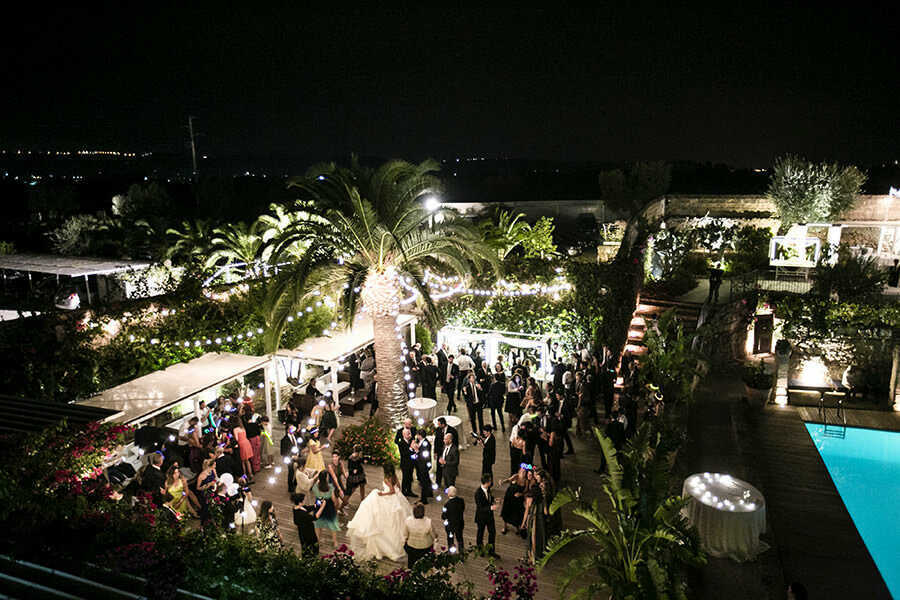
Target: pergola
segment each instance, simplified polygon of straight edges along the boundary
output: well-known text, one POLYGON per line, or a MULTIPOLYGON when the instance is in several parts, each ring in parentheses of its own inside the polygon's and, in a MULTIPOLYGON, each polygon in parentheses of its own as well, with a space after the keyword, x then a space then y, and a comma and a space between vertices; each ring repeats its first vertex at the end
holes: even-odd
POLYGON ((269 393, 269 358, 228 353, 208 353, 188 362, 174 365, 111 388, 89 399, 78 402, 79 405, 107 409, 111 414, 103 421, 113 421, 126 424, 139 425, 168 412, 172 412, 172 420, 162 425, 169 425, 180 420, 186 415, 198 413, 200 400, 214 400, 218 388, 224 384, 260 369, 266 369, 266 399, 268 416, 272 421, 272 411, 269 393))
POLYGON ((58 283, 61 276, 73 278, 84 278, 88 302, 92 301, 88 276, 107 275, 146 269, 151 265, 147 261, 134 261, 52 255, 30 254, 14 254, 0 257, 0 271, 5 279, 7 272, 17 272, 26 273, 30 283, 32 273, 41 273, 55 276, 58 283))
POLYGON ((0 410, 6 416, 0 423, 0 433, 15 432, 38 432, 55 425, 64 420, 71 426, 81 427, 92 422, 102 422, 114 416, 115 412, 97 407, 22 398, 4 395, 0 395, 0 410))
POLYGON ((437 337, 438 345, 445 343, 452 348, 456 348, 463 344, 474 342, 483 342, 486 354, 485 360, 492 365, 496 363, 500 354, 498 345, 502 342, 516 348, 533 349, 539 351, 540 363, 535 370, 535 379, 543 379, 550 367, 549 354, 551 335, 547 334, 532 334, 528 333, 455 326, 446 326, 439 331, 437 337))
MULTIPOLYGON (((326 386, 326 391, 331 391, 334 398, 338 397, 339 388, 338 373, 350 355, 367 347, 374 342, 374 324, 370 316, 358 315, 350 329, 335 331, 329 335, 307 339, 297 348, 292 350, 282 349, 277 352, 276 357, 280 363, 279 376, 282 369, 286 377, 295 377, 299 380, 305 367, 311 365, 330 369, 330 383, 326 386)), ((415 327, 419 317, 409 314, 399 314, 397 318, 397 327, 401 330, 408 327, 410 344, 415 344, 415 327)), ((276 399, 280 409, 280 394, 276 399)), ((276 384, 276 391, 281 386, 276 384)))

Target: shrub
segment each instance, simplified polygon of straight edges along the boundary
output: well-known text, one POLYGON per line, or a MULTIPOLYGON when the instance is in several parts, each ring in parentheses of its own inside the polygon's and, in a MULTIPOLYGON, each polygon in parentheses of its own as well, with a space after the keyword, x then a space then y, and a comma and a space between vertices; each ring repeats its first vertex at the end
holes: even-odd
POLYGON ((814 282, 812 291, 820 296, 828 297, 835 293, 841 302, 870 302, 878 299, 883 292, 886 280, 886 273, 879 265, 874 256, 863 256, 852 251, 849 247, 842 245, 838 250, 838 260, 833 264, 827 264, 828 251, 824 254, 814 271, 814 282))
POLYGON ((772 235, 768 228, 758 228, 750 226, 744 226, 736 233, 734 241, 734 251, 729 257, 726 264, 726 270, 729 274, 738 275, 768 267, 769 261, 769 246, 772 235))
POLYGON ((372 417, 361 424, 348 426, 344 428, 341 436, 335 444, 335 450, 342 457, 348 457, 352 452, 355 445, 361 446, 363 458, 366 463, 381 465, 388 464, 399 465, 399 451, 393 440, 393 433, 376 418, 372 417))
POLYGON ((416 341, 421 344, 423 354, 430 354, 435 346, 429 329, 418 322, 415 326, 416 341))
POLYGON ((753 389, 768 389, 772 387, 773 383, 773 375, 767 372, 765 366, 764 362, 761 358, 757 364, 752 363, 748 363, 743 366, 742 373, 742 380, 747 386, 753 389))

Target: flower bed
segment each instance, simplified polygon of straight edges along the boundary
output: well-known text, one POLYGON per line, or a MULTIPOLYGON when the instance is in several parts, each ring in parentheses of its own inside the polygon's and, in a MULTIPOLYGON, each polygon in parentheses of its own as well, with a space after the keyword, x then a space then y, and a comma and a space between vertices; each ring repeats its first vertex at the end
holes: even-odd
POLYGON ((373 417, 359 425, 352 425, 344 428, 341 436, 335 444, 335 449, 345 460, 352 452, 355 445, 361 446, 363 458, 366 463, 382 465, 390 463, 395 465, 399 464, 399 451, 393 440, 393 432, 373 417))

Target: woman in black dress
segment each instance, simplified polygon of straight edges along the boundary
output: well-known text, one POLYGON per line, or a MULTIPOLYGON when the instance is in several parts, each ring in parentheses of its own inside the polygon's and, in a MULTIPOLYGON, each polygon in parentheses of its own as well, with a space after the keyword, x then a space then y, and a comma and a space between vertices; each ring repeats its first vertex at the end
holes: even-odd
POLYGON ((538 476, 535 476, 533 482, 525 493, 525 514, 521 528, 527 532, 526 536, 528 540, 528 560, 535 565, 543 556, 547 539, 546 526, 546 505, 538 476))
POLYGON ((545 522, 545 531, 547 539, 551 538, 561 532, 563 528, 562 517, 562 511, 558 510, 551 514, 549 510, 555 496, 555 491, 553 481, 544 470, 539 470, 536 474, 536 480, 541 489, 544 500, 545 522))
POLYGON ((509 449, 510 455, 510 474, 515 475, 519 470, 525 456, 525 446, 526 442, 524 436, 520 432, 522 428, 521 427, 517 429, 516 434, 510 441, 509 449))
POLYGON ((517 423, 522 413, 521 402, 522 398, 521 393, 521 379, 517 374, 508 380, 507 386, 504 412, 509 415, 510 429, 517 423))
POLYGON ((512 526, 518 535, 520 532, 520 526, 524 519, 525 513, 525 495, 527 483, 527 473, 525 469, 520 469, 517 473, 501 482, 509 484, 504 496, 501 512, 501 517, 503 521, 503 528, 500 534, 506 534, 508 529, 508 525, 512 526))
POLYGON ((366 483, 367 483, 362 454, 362 449, 360 445, 353 446, 353 453, 348 457, 347 464, 347 469, 348 473, 346 481, 346 491, 345 502, 347 502, 357 487, 360 489, 360 502, 366 497, 366 483))
POLYGON ((332 400, 327 400, 325 404, 324 411, 319 425, 320 431, 320 439, 330 441, 332 436, 338 425, 337 420, 337 416, 335 412, 335 402, 332 400))

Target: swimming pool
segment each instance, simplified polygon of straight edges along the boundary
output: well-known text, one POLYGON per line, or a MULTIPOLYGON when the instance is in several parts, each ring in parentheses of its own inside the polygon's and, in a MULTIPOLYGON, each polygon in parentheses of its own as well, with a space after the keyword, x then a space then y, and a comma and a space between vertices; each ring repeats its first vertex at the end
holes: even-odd
POLYGON ((807 423, 806 427, 857 529, 892 595, 900 599, 900 433, 850 427, 840 428, 807 423))

